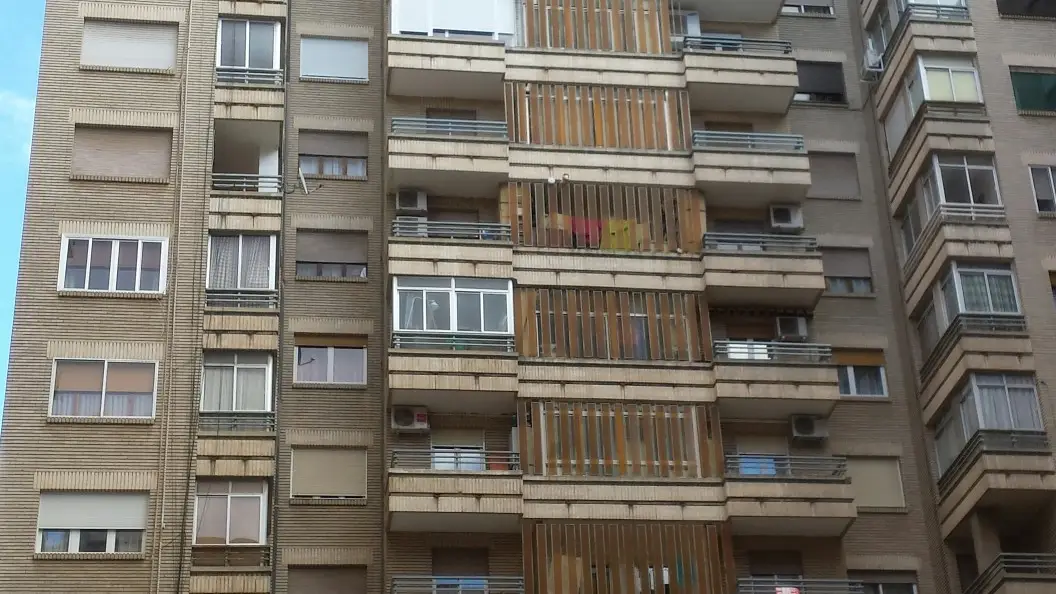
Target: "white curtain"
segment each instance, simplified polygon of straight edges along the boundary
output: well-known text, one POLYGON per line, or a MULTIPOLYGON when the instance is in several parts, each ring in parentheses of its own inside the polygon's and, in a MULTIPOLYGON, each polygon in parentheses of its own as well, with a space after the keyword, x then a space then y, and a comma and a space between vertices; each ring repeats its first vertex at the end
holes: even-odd
POLYGON ((242 267, 239 288, 250 289, 270 289, 271 238, 267 236, 243 236, 241 253, 242 267))
POLYGON ((233 411, 234 378, 234 367, 227 367, 207 366, 204 371, 202 402, 201 411, 233 411))
POLYGON ((235 396, 235 410, 243 412, 260 411, 267 411, 267 376, 266 369, 260 368, 238 368, 237 373, 237 392, 235 396))
POLYGON ((233 289, 238 288, 238 244, 239 238, 235 236, 211 236, 210 241, 210 261, 209 288, 218 289, 233 289))
POLYGON ((55 392, 51 415, 58 416, 87 417, 95 417, 100 416, 102 404, 102 392, 55 392))
POLYGON ((153 393, 125 393, 108 391, 105 396, 103 411, 103 416, 110 417, 151 417, 153 413, 153 393))
POLYGON ((1013 283, 1011 276, 1007 275, 988 275, 988 284, 990 291, 992 306, 992 311, 1005 313, 1018 311, 1013 283))
POLYGON ((328 355, 326 347, 297 347, 297 356, 296 381, 303 382, 324 382, 328 381, 328 355))
POLYGON ((334 361, 333 380, 336 383, 344 383, 361 384, 366 383, 365 366, 366 350, 358 348, 333 348, 334 361))

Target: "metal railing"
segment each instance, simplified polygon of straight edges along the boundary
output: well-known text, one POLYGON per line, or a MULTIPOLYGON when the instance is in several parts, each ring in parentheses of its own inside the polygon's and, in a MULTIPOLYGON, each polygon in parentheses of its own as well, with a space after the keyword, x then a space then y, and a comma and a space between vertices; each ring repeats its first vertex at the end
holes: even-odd
MULTIPOLYGON (((1056 554, 1010 553, 1002 553, 964 590, 964 594, 994 594, 1003 582, 1012 580, 1021 581, 1056 582, 1056 554)), ((1049 590, 1056 590, 1056 586, 1049 586, 1049 590)))
POLYGON ((796 235, 763 234, 724 233, 713 233, 709 232, 703 234, 703 246, 705 250, 710 250, 753 253, 758 252, 818 252, 818 246, 816 238, 796 235))
POLYGON ((827 344, 787 342, 761 342, 726 340, 718 340, 713 342, 714 350, 714 356, 716 360, 749 364, 764 364, 774 362, 827 364, 831 362, 832 354, 832 346, 827 344))
POLYGON ((967 7, 914 4, 910 3, 902 13, 898 23, 890 38, 884 50, 883 64, 887 65, 891 64, 896 50, 906 33, 911 22, 932 20, 947 21, 971 21, 967 7))
POLYGON ((937 483, 940 497, 944 497, 964 476, 978 457, 984 453, 1005 454, 1032 454, 1051 455, 1049 440, 1046 433, 1041 431, 979 429, 968 441, 950 464, 941 475, 937 483))
POLYGON ((213 172, 211 177, 212 189, 221 191, 251 192, 280 194, 282 189, 282 177, 277 175, 246 174, 240 173, 217 173, 213 172))
POLYGON ((458 332, 452 333, 432 332, 394 331, 392 335, 392 347, 398 349, 448 350, 455 351, 487 351, 514 352, 514 335, 500 335, 458 332))
POLYGON ((776 576, 778 577, 754 577, 737 579, 737 594, 859 594, 864 594, 864 586, 859 582, 834 579, 813 579, 776 576))
POLYGON ((942 203, 918 235, 910 252, 903 266, 903 275, 906 279, 918 266, 931 242, 944 224, 993 225, 1003 225, 1006 219, 1003 205, 970 204, 958 203, 942 203))
POLYGON ((216 67, 216 83, 262 86, 282 86, 284 82, 284 74, 282 69, 243 68, 239 67, 216 67))
POLYGON ((763 53, 776 53, 790 56, 792 52, 792 44, 788 41, 745 38, 735 38, 713 35, 702 35, 698 36, 683 36, 682 41, 682 50, 687 51, 711 51, 734 52, 763 53))
MULTIPOLYGON (((985 105, 981 103, 933 101, 924 101, 920 106, 912 119, 894 152, 890 154, 889 173, 895 172, 906 157, 908 147, 913 143, 908 141, 918 133, 926 120, 967 120, 984 121, 988 119, 985 105)), ((888 147, 889 152, 892 147, 888 147)))
POLYGON ((524 594, 524 581, 522 577, 511 576, 507 577, 485 576, 393 576, 391 580, 391 594, 524 594))
POLYGON ((392 117, 390 130, 392 134, 407 135, 471 136, 492 139, 508 139, 508 127, 506 121, 474 120, 446 119, 415 117, 392 117))
POLYGON ((801 456, 758 454, 725 455, 726 476, 742 479, 769 481, 810 481, 843 482, 847 479, 847 467, 845 458, 828 456, 801 456))
POLYGON ((1016 314, 959 313, 951 322, 926 358, 920 370, 921 383, 926 384, 947 356, 954 345, 964 335, 1023 335, 1027 329, 1025 315, 1016 314))
POLYGON ((692 134, 693 146, 695 150, 713 150, 736 151, 747 150, 765 152, 806 153, 805 142, 803 135, 787 134, 752 133, 694 130, 692 134))
POLYGON ((273 290, 265 290, 257 291, 241 289, 206 289, 206 306, 221 308, 250 308, 257 309, 278 307, 278 292, 273 290))
POLYGON ((390 462, 391 468, 414 469, 429 469, 441 472, 515 471, 520 469, 520 456, 517 452, 476 449, 435 446, 430 449, 393 449, 390 462))
POLYGON ((275 432, 275 412, 243 412, 221 411, 204 411, 199 413, 198 428, 199 434, 211 433, 249 431, 260 432, 275 432))
POLYGON ((392 233, 393 237, 418 238, 436 238, 509 242, 511 238, 511 226, 507 223, 484 223, 400 220, 398 216, 392 225, 392 233))
POLYGON ((192 549, 192 567, 231 567, 264 569, 271 566, 271 551, 269 546, 219 545, 195 545, 192 549))

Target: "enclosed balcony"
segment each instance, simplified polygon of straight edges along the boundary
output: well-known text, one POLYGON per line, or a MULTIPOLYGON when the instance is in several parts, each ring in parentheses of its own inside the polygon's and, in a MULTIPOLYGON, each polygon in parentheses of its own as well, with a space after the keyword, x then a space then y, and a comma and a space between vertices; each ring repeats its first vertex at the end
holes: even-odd
POLYGON ((525 594, 523 577, 511 576, 507 577, 481 576, 407 576, 397 575, 392 577, 391 594, 525 594))
POLYGON ((243 120, 214 120, 214 157, 212 169, 212 194, 244 196, 249 195, 263 195, 269 197, 281 197, 283 188, 280 164, 281 122, 270 122, 243 120))
POLYGON ((1039 553, 1001 553, 976 579, 964 589, 964 594, 1049 594, 1056 589, 1056 555, 1039 553))
POLYGON ((729 112, 786 113, 798 84, 797 67, 790 42, 775 40, 736 38, 727 36, 702 35, 683 37, 682 45, 686 81, 692 106, 696 111, 729 112))
POLYGON ((773 23, 779 15, 784 4, 783 0, 754 0, 747 2, 740 0, 689 0, 679 3, 682 9, 695 11, 699 13, 701 21, 739 23, 764 24, 773 23))
POLYGON ((886 110, 886 100, 919 52, 975 53, 974 33, 968 9, 948 0, 942 5, 922 2, 916 3, 890 0, 889 2, 879 1, 881 14, 871 21, 867 29, 871 48, 881 57, 883 70, 878 91, 881 110, 886 110))
POLYGON ((816 579, 780 576, 751 577, 739 579, 737 583, 737 594, 868 594, 861 583, 835 579, 816 579))
POLYGON ((471 197, 495 197, 500 185, 508 180, 509 170, 507 123, 503 121, 449 119, 412 117, 395 117, 391 120, 388 143, 390 187, 419 189, 429 194, 471 197))
POLYGON ((803 135, 694 130, 692 135, 693 147, 693 163, 697 187, 704 191, 709 205, 738 208, 760 207, 773 202, 801 202, 811 184, 810 166, 803 135))
POLYGON ((760 305, 812 309, 826 288, 821 257, 815 237, 781 234, 705 233, 703 237, 703 251, 701 257, 703 263, 704 285, 709 304, 713 306, 760 305))

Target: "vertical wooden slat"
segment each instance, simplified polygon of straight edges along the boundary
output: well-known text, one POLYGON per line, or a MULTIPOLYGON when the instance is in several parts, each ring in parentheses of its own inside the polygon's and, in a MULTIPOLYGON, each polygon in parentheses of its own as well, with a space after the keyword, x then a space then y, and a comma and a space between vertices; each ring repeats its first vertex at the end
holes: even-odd
POLYGON ((686 334, 683 324, 687 323, 686 314, 686 310, 684 306, 684 296, 680 294, 673 295, 673 304, 674 308, 673 312, 675 319, 675 326, 673 330, 678 348, 678 360, 688 360, 689 347, 688 347, 686 334))
POLYGON ((708 545, 706 526, 698 525, 692 525, 692 533, 697 553, 694 557, 695 560, 699 586, 702 591, 709 592, 716 591, 714 581, 708 566, 708 560, 713 553, 708 545))
POLYGON ((615 466, 614 461, 614 454, 618 436, 614 434, 613 428, 610 422, 610 416, 612 413, 612 403, 598 403, 596 407, 598 414, 596 421, 599 425, 599 433, 601 440, 601 447, 598 448, 598 460, 600 464, 600 475, 605 476, 618 476, 618 471, 615 466))
MULTIPOLYGON (((612 455, 614 462, 616 476, 627 476, 629 468, 627 446, 628 442, 627 435, 627 430, 624 416, 625 406, 621 403, 613 404, 612 417, 614 448, 611 455, 612 455)), ((605 424, 609 424, 609 419, 604 419, 605 424)))
POLYGON ((533 438, 533 461, 536 467, 534 472, 539 475, 550 475, 552 471, 552 466, 547 465, 544 453, 544 440, 543 429, 546 422, 544 410, 544 404, 540 402, 533 402, 528 409, 532 417, 532 425, 531 429, 533 438))
POLYGON ((669 421, 668 425, 669 429, 668 436, 672 446, 673 476, 680 478, 688 478, 684 463, 684 432, 683 417, 685 413, 685 407, 681 405, 672 405, 668 407, 669 421))
POLYGON ((688 92, 681 91, 671 94, 669 100, 672 104, 671 111, 672 115, 670 127, 672 132, 673 146, 685 150, 689 150, 692 146, 692 130, 691 117, 688 92), (681 112, 681 121, 673 115, 678 112, 681 112))
POLYGON ((564 90, 567 100, 565 107, 567 114, 568 135, 566 144, 570 146, 582 146, 580 124, 581 107, 578 101, 578 88, 574 85, 565 85, 564 90))
POLYGON ((670 413, 671 405, 653 405, 654 411, 654 419, 656 430, 657 454, 657 459, 659 466, 659 476, 666 477, 671 476, 671 463, 673 461, 668 448, 669 427, 671 422, 670 413))
POLYGON ((672 50, 672 34, 670 26, 671 19, 670 6, 670 0, 654 0, 656 7, 654 10, 659 20, 659 47, 658 51, 661 53, 670 53, 672 50))
POLYGON ((646 301, 646 312, 648 319, 650 350, 653 359, 663 359, 662 353, 660 347, 659 333, 662 331, 662 327, 656 323, 657 317, 657 308, 656 299, 657 295, 654 293, 649 293, 645 295, 646 301))
POLYGON ((596 417, 598 404, 589 402, 584 404, 583 410, 586 417, 585 437, 586 442, 584 474, 588 476, 599 476, 603 474, 601 465, 599 459, 599 445, 600 441, 599 428, 596 417))
POLYGON ((556 192, 559 198, 559 209, 564 215, 564 219, 566 223, 562 236, 562 246, 568 248, 574 247, 574 219, 572 215, 571 208, 570 190, 567 184, 563 184, 558 187, 556 192))
MULTIPOLYGON (((654 591, 659 592, 665 591, 663 569, 665 566, 664 548, 662 542, 662 536, 661 532, 663 524, 653 522, 646 525, 650 534, 649 535, 648 546, 651 553, 651 566, 653 567, 654 591)), ((669 568, 669 574, 673 574, 675 569, 673 562, 669 568)), ((674 577, 669 575, 669 579, 674 577)))
POLYGON ((623 37, 620 33, 620 13, 624 0, 603 0, 609 7, 605 12, 607 24, 606 28, 611 34, 611 49, 614 51, 623 51, 623 37))
POLYGON ((540 120, 542 114, 540 100, 540 84, 529 84, 524 85, 527 107, 526 111, 528 136, 531 144, 543 144, 541 134, 542 130, 540 120))
POLYGON ((572 462, 573 458, 572 449, 573 439, 569 405, 565 402, 554 404, 559 418, 560 442, 559 463, 565 475, 577 475, 573 470, 572 462))
POLYGON ((645 457, 644 461, 647 466, 647 476, 653 477, 658 476, 657 472, 659 459, 656 438, 656 425, 658 421, 654 415, 654 405, 643 405, 642 410, 642 419, 641 421, 644 432, 643 438, 645 443, 645 457))
POLYGON ((522 558, 522 574, 524 578, 525 588, 525 594, 534 594, 536 591, 536 568, 535 557, 540 551, 533 544, 535 531, 532 524, 526 521, 522 521, 521 526, 522 558))
POLYGON ((577 3, 575 0, 563 0, 564 34, 564 43, 563 47, 568 48, 576 48, 573 24, 572 13, 577 3))
POLYGON ((663 204, 663 195, 668 190, 664 190, 651 201, 650 208, 651 217, 655 222, 655 226, 657 233, 654 243, 654 249, 657 251, 667 252, 674 251, 669 248, 672 233, 671 230, 672 221, 665 219, 662 214, 663 204))
POLYGON ((568 105, 566 97, 566 85, 555 85, 555 95, 554 99, 555 105, 554 109, 556 133, 555 136, 555 144, 565 146, 568 144, 568 135, 566 129, 567 122, 566 117, 568 109, 568 105))
MULTIPOLYGON (((700 463, 702 476, 707 477, 712 477, 717 476, 715 461, 716 455, 714 444, 709 437, 709 430, 710 426, 709 411, 706 406, 698 406, 696 409, 696 423, 694 427, 696 435, 696 439, 700 452, 700 463)), ((721 451, 719 455, 721 458, 721 451)))
POLYGON ((645 1, 639 0, 632 4, 635 13, 634 34, 636 41, 637 51, 641 53, 645 53, 650 51, 651 36, 648 31, 646 24, 647 12, 644 8, 645 1))
POLYGON ((621 358, 621 344, 620 319, 617 315, 619 311, 617 292, 609 291, 605 291, 606 304, 605 309, 607 319, 608 331, 608 339, 609 359, 617 360, 621 358))
POLYGON ((670 594, 683 594, 684 591, 683 586, 685 582, 685 556, 680 547, 679 535, 680 529, 674 525, 666 524, 662 526, 663 532, 663 546, 665 559, 671 564, 670 573, 670 594))
POLYGON ((521 345, 520 354, 530 357, 540 357, 539 340, 537 329, 536 318, 537 291, 533 289, 520 289, 517 293, 520 297, 520 329, 519 334, 521 345))
POLYGON ((574 590, 566 589, 567 573, 562 535, 562 524, 550 524, 548 527, 552 544, 548 556, 552 561, 554 569, 553 572, 555 581, 553 590, 554 594, 563 594, 567 591, 571 594, 575 594, 574 590))
POLYGON ((620 107, 621 95, 625 92, 623 88, 617 89, 609 87, 603 89, 603 101, 605 108, 605 142, 604 146, 611 148, 617 148, 622 146, 620 114, 620 107))
POLYGON ((555 288, 549 290, 551 297, 550 307, 555 320, 553 339, 556 345, 555 354, 556 357, 565 358, 569 357, 568 352, 567 334, 566 307, 565 302, 567 295, 567 291, 555 288))
POLYGON ((630 301, 628 292, 624 291, 619 291, 619 306, 623 345, 623 358, 628 359, 633 359, 636 355, 634 347, 634 333, 632 330, 630 301))
POLYGON ((658 126, 655 118, 654 111, 653 91, 641 89, 639 91, 641 95, 643 112, 642 116, 643 130, 643 144, 641 148, 652 149, 659 148, 657 144, 657 136, 662 127, 658 126))
POLYGON ((691 294, 684 297, 686 301, 685 313, 687 320, 686 326, 689 334, 687 355, 691 361, 701 361, 701 341, 700 322, 696 315, 698 310, 696 300, 696 296, 691 294))
POLYGON ((606 331, 608 327, 605 298, 604 293, 600 291, 594 291, 593 295, 595 319, 595 339, 597 346, 595 353, 595 357, 601 359, 607 359, 611 358, 611 346, 608 340, 606 331))
POLYGON ((583 571, 583 581, 582 594, 595 594, 594 581, 591 574, 591 568, 594 564, 593 559, 595 546, 593 540, 590 536, 590 524, 581 524, 575 524, 579 546, 578 554, 583 571))
POLYGON ((713 337, 708 307, 706 299, 703 295, 697 295, 697 322, 700 328, 701 354, 701 360, 710 362, 714 359, 713 346, 713 337))
POLYGON ((580 341, 581 316, 578 305, 578 291, 569 289, 566 293, 566 305, 568 324, 568 330, 567 343, 569 347, 567 356, 571 358, 579 358, 583 356, 581 352, 580 341))
POLYGON ((680 428, 683 434, 683 441, 685 444, 684 454, 686 462, 687 470, 692 478, 701 478, 706 475, 702 472, 701 463, 697 453, 698 444, 696 427, 695 422, 695 415, 699 410, 695 407, 688 406, 683 408, 683 418, 681 419, 680 428))
POLYGON ((556 404, 552 402, 544 402, 541 407, 545 418, 545 426, 547 437, 547 450, 548 476, 555 476, 559 474, 559 466, 558 437, 560 430, 560 425, 558 417, 558 412, 556 404))
POLYGON ((624 51, 633 52, 636 47, 634 39, 634 14, 635 6, 639 3, 636 1, 622 0, 623 11, 622 18, 623 21, 622 26, 625 32, 625 40, 624 51))
POLYGON ((626 454, 630 460, 629 471, 632 476, 639 477, 643 476, 642 461, 644 457, 642 449, 642 444, 639 411, 640 405, 634 404, 624 406, 623 411, 625 414, 624 422, 626 423, 625 428, 625 439, 627 451, 626 454))
POLYGON ((579 402, 572 403, 571 420, 574 448, 574 455, 573 460, 575 464, 576 474, 580 476, 586 476, 590 474, 586 469, 586 462, 589 458, 586 447, 585 426, 585 417, 583 403, 579 402))

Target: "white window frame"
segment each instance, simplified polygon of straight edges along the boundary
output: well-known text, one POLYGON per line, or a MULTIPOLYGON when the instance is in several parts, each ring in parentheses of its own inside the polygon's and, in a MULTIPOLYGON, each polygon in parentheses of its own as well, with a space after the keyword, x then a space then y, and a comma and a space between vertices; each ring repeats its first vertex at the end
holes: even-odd
POLYGON ((967 100, 954 98, 951 102, 975 104, 983 103, 983 97, 977 63, 974 58, 950 58, 929 54, 919 54, 916 59, 915 69, 907 74, 904 85, 908 90, 909 80, 913 77, 917 78, 922 86, 924 100, 929 101, 933 100, 930 86, 927 75, 927 70, 942 70, 946 71, 951 87, 951 92, 955 91, 952 79, 952 72, 970 72, 973 76, 975 84, 976 98, 972 100, 967 100), (970 62, 972 67, 939 65, 934 63, 929 64, 929 58, 936 60, 950 60, 970 62))
POLYGON ((277 235, 269 235, 240 233, 238 234, 210 233, 207 245, 207 258, 206 281, 208 290, 247 291, 276 291, 277 263, 277 235), (242 259, 243 241, 245 237, 263 237, 270 238, 269 285, 267 289, 257 288, 248 288, 239 286, 233 287, 211 287, 212 253, 211 245, 214 237, 238 237, 238 245, 236 259, 237 264, 236 275, 236 285, 242 285, 242 259))
POLYGON ((235 358, 234 364, 206 363, 205 356, 211 352, 225 352, 218 349, 211 349, 203 352, 202 369, 202 385, 204 393, 206 367, 229 368, 233 371, 232 396, 233 410, 228 411, 222 410, 206 410, 201 408, 204 403, 204 398, 199 398, 199 411, 206 413, 224 413, 239 414, 264 413, 273 411, 273 386, 273 365, 274 359, 271 354, 267 354, 268 358, 266 364, 250 363, 239 364, 238 355, 247 353, 252 351, 231 351, 235 358), (266 373, 265 390, 266 407, 262 410, 234 410, 235 395, 238 389, 238 372, 239 368, 257 369, 264 368, 266 373))
POLYGON ((885 586, 889 585, 896 586, 911 586, 913 594, 918 594, 918 588, 916 583, 908 582, 862 582, 865 584, 871 586, 876 586, 877 590, 876 589, 877 594, 888 594, 885 590, 885 586))
POLYGON ((886 371, 884 365, 840 365, 839 368, 845 370, 848 380, 848 384, 850 389, 849 393, 841 393, 840 396, 851 397, 874 398, 884 398, 889 396, 888 387, 886 379, 886 371), (881 394, 871 394, 859 393, 857 389, 857 383, 854 371, 856 367, 869 368, 875 368, 879 369, 881 385, 881 394))
POLYGON ((976 92, 976 100, 967 101, 954 99, 952 102, 982 105, 983 99, 978 64, 974 59, 968 59, 971 63, 971 68, 934 65, 928 65, 928 58, 944 59, 940 56, 932 55, 918 55, 910 68, 898 85, 898 90, 891 105, 883 115, 881 121, 887 143, 888 159, 892 158, 903 142, 922 104, 917 103, 911 90, 912 84, 920 85, 920 101, 925 102, 933 100, 930 86, 926 74, 927 69, 942 69, 948 72, 971 72, 974 77, 976 92), (899 134, 897 143, 892 146, 888 125, 895 110, 902 110, 906 127, 899 134))
POLYGON ((213 484, 226 482, 228 486, 226 509, 225 544, 213 545, 197 543, 197 538, 199 501, 202 497, 211 498, 220 498, 221 494, 201 495, 195 492, 193 525, 192 530, 192 545, 197 546, 230 547, 258 547, 266 545, 269 495, 269 486, 266 480, 256 481, 247 476, 245 481, 240 480, 236 481, 227 480, 215 481, 199 481, 213 484), (255 498, 261 499, 258 543, 230 543, 230 526, 231 522, 230 511, 232 498, 255 498), (262 486, 262 493, 231 493, 231 486, 232 482, 260 482, 262 486))
MULTIPOLYGON (((949 325, 953 318, 960 314, 979 314, 999 316, 1015 316, 1022 315, 1022 304, 1014 271, 1011 267, 968 265, 954 261, 947 272, 935 285, 935 300, 937 312, 940 317, 940 321, 944 321, 943 328, 949 325), (1017 308, 1016 312, 970 311, 966 309, 961 275, 964 272, 983 273, 987 279, 991 276, 1008 276, 1011 280, 1017 308), (946 311, 946 303, 942 289, 942 284, 948 279, 953 279, 958 309, 955 313, 946 311)), ((986 283, 988 298, 990 297, 990 290, 989 283, 986 283)))
POLYGON ((72 235, 63 234, 61 240, 59 273, 57 281, 57 290, 63 292, 141 294, 162 294, 166 291, 168 243, 168 238, 160 237, 132 236, 106 236, 72 235), (89 251, 87 257, 84 288, 65 288, 65 282, 69 243, 74 240, 85 240, 89 242, 89 251), (137 255, 136 284, 137 290, 120 290, 116 288, 117 284, 119 246, 121 241, 138 241, 139 245, 137 255), (108 289, 92 289, 88 288, 91 267, 92 246, 95 241, 112 241, 108 289), (161 243, 161 249, 159 280, 158 290, 139 290, 142 273, 143 243, 161 243))
POLYGON ((109 359, 86 357, 59 357, 52 360, 52 366, 48 405, 48 417, 54 417, 53 410, 55 394, 55 386, 57 374, 57 367, 60 361, 83 361, 94 362, 98 361, 104 363, 101 391, 100 408, 99 415, 95 416, 71 417, 81 419, 152 419, 156 417, 159 371, 160 366, 159 362, 155 361, 124 359, 109 359), (149 417, 103 416, 106 403, 106 389, 107 375, 111 363, 126 363, 149 364, 154 365, 154 376, 151 413, 149 417))
MULTIPOLYGON (((506 279, 481 279, 485 280, 500 280, 506 282, 506 288, 502 290, 497 289, 455 288, 456 280, 464 279, 468 277, 428 277, 449 280, 448 287, 427 287, 411 285, 399 285, 400 279, 417 278, 413 276, 394 277, 392 282, 393 296, 393 306, 392 321, 394 331, 399 332, 426 334, 464 334, 498 336, 510 336, 514 334, 513 299, 513 281, 506 279), (447 292, 449 296, 449 312, 450 328, 445 330, 433 329, 412 329, 406 328, 402 326, 399 290, 405 290, 429 292, 447 292), (506 309, 507 331, 503 332, 486 331, 484 327, 483 318, 484 313, 483 302, 481 308, 481 331, 466 331, 458 330, 457 303, 457 296, 458 292, 465 292, 477 293, 481 295, 491 294, 506 295, 506 309)), ((425 321, 423 316, 423 327, 428 325, 425 321)))
MULTIPOLYGON (((144 553, 146 548, 146 531, 142 529, 107 529, 107 543, 105 552, 83 553, 79 551, 81 529, 38 528, 36 532, 35 545, 35 551, 40 554, 49 555, 77 554, 100 555, 134 555, 144 553), (69 539, 66 551, 42 551, 44 540, 42 534, 46 532, 69 532, 69 539), (116 551, 117 532, 137 532, 141 534, 139 551, 116 551)), ((101 531, 105 529, 83 529, 88 532, 101 531)))
POLYGON ((259 20, 236 18, 219 18, 217 24, 217 29, 215 55, 216 68, 225 68, 249 70, 256 69, 249 66, 250 46, 250 39, 249 30, 252 23, 272 25, 273 31, 273 53, 271 70, 281 70, 282 39, 282 24, 278 21, 259 20), (221 64, 222 48, 222 31, 224 22, 235 23, 244 23, 246 31, 246 41, 243 54, 245 66, 225 66, 221 64))
POLYGON ((822 6, 818 5, 808 5, 798 4, 794 2, 790 2, 782 5, 781 10, 781 15, 808 15, 815 16, 834 15, 834 8, 832 4, 825 6, 828 10, 827 12, 818 12, 806 10, 808 6, 821 8, 822 6))
POLYGON ((294 345, 294 383, 342 385, 358 386, 367 384, 369 379, 367 375, 369 354, 367 347, 345 347, 302 345, 294 345), (363 351, 363 382, 340 382, 334 381, 334 364, 335 360, 334 353, 334 349, 357 350, 363 351), (313 380, 303 380, 298 377, 298 368, 297 361, 298 351, 302 348, 312 348, 321 349, 325 348, 327 351, 327 378, 325 381, 313 380))
POLYGON ((1056 200, 1053 201, 1052 206, 1050 210, 1041 210, 1038 199, 1038 190, 1034 179, 1033 170, 1038 169, 1046 171, 1048 175, 1050 187, 1053 191, 1054 196, 1056 196, 1056 166, 1046 165, 1028 165, 1028 173, 1031 183, 1032 191, 1037 212, 1042 213, 1056 213, 1056 200))

